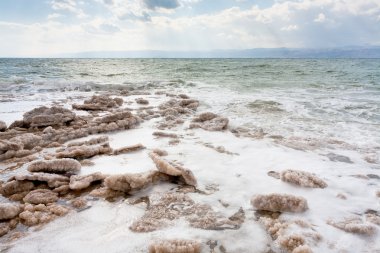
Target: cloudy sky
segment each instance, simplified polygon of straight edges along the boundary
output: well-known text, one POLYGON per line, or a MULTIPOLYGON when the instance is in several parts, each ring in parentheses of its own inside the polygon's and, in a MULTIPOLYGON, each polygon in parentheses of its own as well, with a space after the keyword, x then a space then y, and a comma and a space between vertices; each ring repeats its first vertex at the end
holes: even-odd
POLYGON ((380 45, 380 0, 0 0, 0 56, 52 56, 64 53, 91 51, 168 50, 183 51, 223 49, 271 48, 281 47, 304 48, 315 48, 338 47, 356 45, 380 45))

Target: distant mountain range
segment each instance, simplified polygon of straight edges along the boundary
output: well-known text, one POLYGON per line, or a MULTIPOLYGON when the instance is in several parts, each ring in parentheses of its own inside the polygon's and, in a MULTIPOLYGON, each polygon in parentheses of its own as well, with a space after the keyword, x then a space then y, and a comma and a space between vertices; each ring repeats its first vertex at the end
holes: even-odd
POLYGON ((351 47, 333 48, 311 49, 287 48, 262 48, 239 50, 223 50, 201 51, 159 51, 155 50, 137 51, 102 51, 84 52, 60 55, 59 57, 76 58, 380 58, 380 46, 364 47, 353 46, 351 47))

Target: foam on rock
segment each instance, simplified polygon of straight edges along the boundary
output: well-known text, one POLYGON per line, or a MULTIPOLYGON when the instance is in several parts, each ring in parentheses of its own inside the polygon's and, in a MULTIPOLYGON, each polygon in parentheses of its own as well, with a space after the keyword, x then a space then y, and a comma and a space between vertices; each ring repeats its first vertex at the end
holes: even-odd
POLYGON ((255 208, 259 210, 263 210, 275 212, 305 212, 308 208, 307 200, 305 198, 291 195, 287 194, 276 194, 260 195, 260 194, 255 196, 251 199, 251 203, 255 208))
POLYGON ((63 174, 66 173, 75 173, 81 170, 81 165, 77 160, 71 159, 66 159, 68 158, 64 159, 59 159, 44 161, 38 161, 31 163, 28 167, 28 171, 33 172, 42 172, 63 174))
POLYGON ((280 177, 282 181, 304 187, 317 188, 323 188, 327 187, 327 183, 318 177, 308 172, 297 170, 286 170, 281 172, 280 177))

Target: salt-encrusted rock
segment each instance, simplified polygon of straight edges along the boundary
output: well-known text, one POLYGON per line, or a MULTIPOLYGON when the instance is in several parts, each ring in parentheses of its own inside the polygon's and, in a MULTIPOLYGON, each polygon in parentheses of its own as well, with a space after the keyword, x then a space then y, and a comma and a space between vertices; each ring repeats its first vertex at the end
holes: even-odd
POLYGON ((188 112, 189 111, 185 109, 189 109, 190 111, 195 110, 196 110, 199 105, 199 101, 194 99, 184 99, 180 100, 174 99, 172 99, 164 103, 159 106, 159 109, 163 110, 170 109, 177 111, 177 113, 183 114, 188 112))
POLYGON ((297 170, 284 170, 286 171, 282 171, 280 177, 282 181, 301 186, 305 187, 316 188, 323 188, 327 187, 327 183, 326 183, 321 179, 314 175, 308 172, 297 170))
POLYGON ((71 205, 75 208, 79 209, 83 209, 87 207, 87 201, 83 198, 75 198, 74 200, 70 201, 71 205))
POLYGON ((158 242, 154 243, 149 246, 149 253, 200 253, 201 251, 201 246, 199 242, 191 240, 165 240, 158 242))
POLYGON ((107 187, 100 187, 102 188, 95 189, 89 193, 90 196, 98 198, 103 198, 110 201, 113 201, 121 197, 125 197, 126 193, 125 192, 113 190, 107 187))
POLYGON ((33 226, 42 224, 47 223, 57 218, 58 217, 65 215, 69 212, 69 209, 63 206, 55 204, 52 204, 47 206, 43 204, 34 205, 30 204, 26 204, 24 210, 19 216, 23 224, 29 226, 33 226))
POLYGON ((137 104, 148 105, 149 103, 149 101, 143 98, 136 98, 135 100, 137 104))
POLYGON ((136 173, 132 173, 117 175, 112 175, 106 178, 105 181, 105 185, 109 188, 113 190, 125 192, 127 193, 133 190, 139 190, 148 186, 151 185, 155 176, 158 172, 154 171, 148 171, 150 172, 136 173))
POLYGON ((34 188, 34 184, 32 182, 26 181, 22 181, 12 180, 12 181, 2 184, 0 188, 0 192, 2 196, 8 197, 15 194, 27 191, 29 191, 34 188))
POLYGON ((26 134, 19 135, 11 139, 10 141, 16 143, 20 143, 24 149, 31 149, 37 146, 38 146, 42 139, 43 138, 39 136, 31 133, 24 133, 26 134))
POLYGON ((163 173, 172 176, 177 176, 181 178, 182 178, 185 183, 192 186, 196 186, 197 185, 197 181, 191 171, 183 168, 180 166, 169 162, 165 160, 155 153, 151 152, 153 153, 148 154, 155 164, 158 170, 163 173))
POLYGON ((19 151, 17 150, 23 149, 23 144, 19 142, 10 141, 6 140, 0 140, 0 151, 1 153, 12 150, 15 151, 19 151))
POLYGON ((130 111, 122 111, 124 112, 119 112, 108 115, 105 116, 98 119, 97 118, 97 122, 103 123, 107 123, 116 122, 120 120, 123 120, 134 117, 130 111))
POLYGON ((43 106, 34 109, 28 112, 23 115, 23 121, 26 126, 37 127, 45 126, 60 125, 74 120, 76 115, 71 111, 67 109, 60 107, 56 107, 54 106, 50 108, 43 106))
POLYGON ((53 203, 57 201, 58 199, 58 194, 50 190, 46 189, 38 189, 32 191, 25 196, 23 200, 24 202, 34 204, 44 204, 53 203))
POLYGON ((31 163, 28 167, 28 171, 33 172, 40 172, 55 173, 59 174, 70 173, 74 173, 78 172, 81 168, 81 164, 76 160, 72 159, 66 159, 61 159, 38 161, 31 163))
POLYGON ((112 149, 110 148, 108 142, 107 144, 96 146, 80 146, 70 147, 67 149, 61 152, 56 153, 56 157, 59 158, 68 158, 83 159, 88 158, 99 155, 112 153, 112 149))
POLYGON ((30 174, 16 175, 15 178, 16 180, 21 181, 27 180, 28 181, 34 181, 47 182, 48 186, 52 188, 54 188, 58 187, 62 185, 67 185, 70 179, 66 176, 61 175, 57 174, 43 173, 32 173, 30 174))
POLYGON ((190 128, 201 128, 205 130, 212 131, 221 131, 226 129, 228 125, 229 120, 226 118, 222 117, 210 112, 206 112, 199 115, 193 119, 191 125, 190 123, 190 128))
POLYGON ((144 149, 145 149, 145 145, 144 147, 141 143, 130 146, 123 147, 115 150, 113 152, 114 155, 124 154, 137 151, 144 149))
POLYGON ((67 145, 68 147, 77 146, 81 146, 86 145, 86 146, 99 144, 110 141, 108 136, 101 136, 99 137, 93 138, 89 140, 85 141, 76 142, 72 142, 67 145))
POLYGON ((156 131, 151 134, 157 137, 163 137, 174 138, 178 138, 178 135, 173 133, 169 133, 158 131, 156 131))
POLYGON ((69 185, 70 189, 75 190, 81 190, 87 188, 91 185, 91 183, 98 181, 103 181, 106 177, 107 176, 99 172, 95 173, 94 173, 87 175, 74 175, 70 177, 70 183, 69 185))
POLYGON ((367 235, 369 236, 374 234, 377 231, 376 226, 373 225, 363 221, 362 219, 357 217, 352 217, 354 218, 347 218, 342 221, 338 222, 330 221, 327 222, 328 224, 344 231, 347 232, 356 234, 367 235))
POLYGON ((267 195, 256 195, 251 199, 251 203, 255 208, 259 210, 263 210, 275 212, 305 212, 308 208, 307 200, 305 198, 286 194, 269 194, 267 195))
POLYGON ((167 156, 168 154, 168 152, 164 150, 160 149, 154 149, 151 151, 159 156, 167 156))
POLYGON ((13 218, 17 216, 21 211, 21 209, 19 205, 18 204, 4 203, 0 203, 0 220, 8 220, 13 218))
POLYGON ((7 128, 7 126, 5 122, 0 120, 0 132, 4 132, 7 128))
POLYGON ((74 104, 72 105, 73 109, 79 110, 98 111, 107 110, 111 108, 115 108, 120 107, 123 103, 123 99, 119 98, 112 98, 108 96, 104 95, 97 96, 95 95, 89 99, 84 101, 84 104, 74 104))

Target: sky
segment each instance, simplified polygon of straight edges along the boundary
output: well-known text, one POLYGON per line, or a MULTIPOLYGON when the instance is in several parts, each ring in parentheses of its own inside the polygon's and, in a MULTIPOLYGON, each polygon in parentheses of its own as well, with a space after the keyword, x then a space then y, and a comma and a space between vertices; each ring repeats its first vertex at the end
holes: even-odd
POLYGON ((0 57, 31 57, 56 56, 67 53, 95 51, 125 51, 148 50, 185 51, 204 51, 222 49, 276 48, 282 47, 295 48, 326 48, 350 46, 380 46, 380 0, 78 0, 0 0, 0 57))

